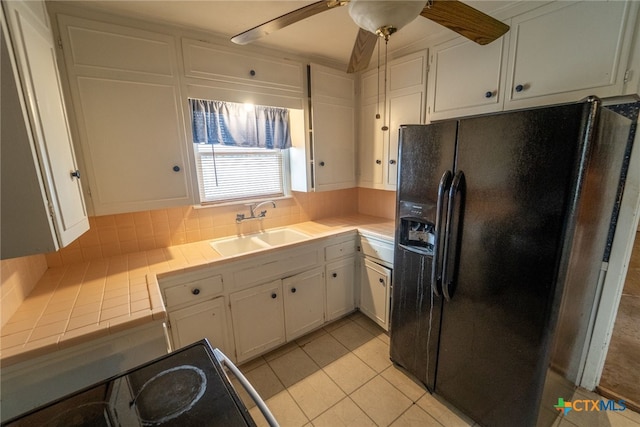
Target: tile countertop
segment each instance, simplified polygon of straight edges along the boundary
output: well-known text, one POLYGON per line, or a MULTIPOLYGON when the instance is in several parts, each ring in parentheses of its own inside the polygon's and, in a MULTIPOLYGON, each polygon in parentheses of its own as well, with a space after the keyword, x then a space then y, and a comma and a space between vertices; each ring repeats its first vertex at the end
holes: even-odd
MULTIPOLYGON (((154 321, 164 320, 167 316, 156 276, 238 257, 223 257, 210 246, 208 241, 193 243, 146 251, 48 269, 33 290, 6 324, 2 327, 0 341, 0 364, 4 367, 59 350, 154 321)), ((305 222, 286 226, 318 238, 355 230, 380 238, 393 240, 395 221, 384 218, 358 215, 305 222)))

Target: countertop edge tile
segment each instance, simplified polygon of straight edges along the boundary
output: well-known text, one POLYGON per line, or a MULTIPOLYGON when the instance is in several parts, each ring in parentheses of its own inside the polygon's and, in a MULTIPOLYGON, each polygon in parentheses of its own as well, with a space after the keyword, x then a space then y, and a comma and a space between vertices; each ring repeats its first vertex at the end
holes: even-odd
POLYGON ((100 324, 95 324, 89 325, 66 332, 61 336, 59 343, 59 349, 63 349, 72 347, 76 345, 84 343, 90 340, 102 337, 109 335, 109 329, 108 325, 100 324))

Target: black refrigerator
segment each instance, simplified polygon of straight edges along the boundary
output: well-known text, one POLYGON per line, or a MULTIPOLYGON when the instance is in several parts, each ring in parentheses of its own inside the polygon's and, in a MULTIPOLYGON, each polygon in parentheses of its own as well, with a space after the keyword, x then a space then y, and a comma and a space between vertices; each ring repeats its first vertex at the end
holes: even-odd
POLYGON ((589 98, 581 102, 439 122, 427 125, 406 125, 400 127, 394 271, 391 320, 391 359, 433 392, 483 426, 519 426, 550 425, 558 412, 554 407, 560 397, 568 401, 579 380, 592 320, 592 309, 598 294, 603 257, 612 228, 614 208, 622 190, 621 177, 632 142, 638 110, 638 96, 612 100, 589 98))

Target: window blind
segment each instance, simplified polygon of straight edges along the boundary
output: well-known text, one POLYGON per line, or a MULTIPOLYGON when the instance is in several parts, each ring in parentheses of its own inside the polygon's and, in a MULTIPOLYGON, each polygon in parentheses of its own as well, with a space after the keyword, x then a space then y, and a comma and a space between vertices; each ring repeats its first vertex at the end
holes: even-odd
POLYGON ((206 144, 196 144, 196 162, 200 191, 200 199, 202 203, 213 203, 247 199, 280 197, 284 195, 283 182, 283 150, 254 149, 238 147, 223 147, 206 144))

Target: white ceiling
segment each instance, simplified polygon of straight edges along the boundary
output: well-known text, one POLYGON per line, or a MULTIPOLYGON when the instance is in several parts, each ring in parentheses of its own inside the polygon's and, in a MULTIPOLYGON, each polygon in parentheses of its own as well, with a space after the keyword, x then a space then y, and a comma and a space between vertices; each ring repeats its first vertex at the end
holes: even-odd
MULTIPOLYGON (((281 1, 257 0, 173 0, 167 1, 145 0, 124 1, 110 0, 90 0, 88 1, 74 1, 73 5, 80 5, 134 18, 148 19, 206 31, 228 38, 276 17, 311 3, 312 1, 293 0, 281 1)), ((306 57, 323 59, 347 65, 358 29, 349 17, 347 7, 338 7, 306 19, 275 32, 261 39, 253 44, 300 54, 306 57)), ((426 19, 419 17, 411 23, 392 36, 388 47, 391 51, 433 35, 450 31, 426 19)), ((488 14, 504 6, 507 2, 497 1, 467 0, 466 3, 488 14)))

